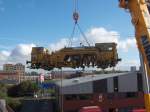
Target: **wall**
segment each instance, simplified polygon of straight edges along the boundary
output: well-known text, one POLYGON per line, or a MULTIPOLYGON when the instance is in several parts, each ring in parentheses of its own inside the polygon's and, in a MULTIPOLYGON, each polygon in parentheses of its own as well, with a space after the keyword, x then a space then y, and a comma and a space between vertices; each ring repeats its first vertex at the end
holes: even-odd
MULTIPOLYGON (((93 83, 91 82, 86 82, 88 83, 84 83, 80 84, 82 83, 79 84, 67 86, 63 87, 63 94, 82 94, 89 93, 93 93, 93 83)), ((60 89, 61 89, 61 88, 60 87, 60 89)))
POLYGON ((134 92, 138 91, 137 81, 138 83, 137 79, 137 75, 135 74, 131 75, 133 74, 129 75, 119 76, 118 78, 118 82, 119 86, 118 84, 119 88, 118 87, 119 91, 120 92, 134 92))

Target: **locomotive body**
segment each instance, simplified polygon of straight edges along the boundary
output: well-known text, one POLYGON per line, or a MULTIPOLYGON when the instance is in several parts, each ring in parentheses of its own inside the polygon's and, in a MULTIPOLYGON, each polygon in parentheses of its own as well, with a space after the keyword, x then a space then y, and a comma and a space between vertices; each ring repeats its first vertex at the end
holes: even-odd
POLYGON ((51 70, 54 68, 69 67, 73 68, 77 68, 81 67, 82 68, 87 67, 91 67, 89 66, 105 69, 111 67, 115 67, 116 65, 121 59, 118 58, 117 47, 116 49, 117 45, 116 43, 96 43, 95 46, 88 46, 72 47, 64 48, 58 51, 50 53, 45 48, 41 47, 33 47, 32 50, 31 57, 31 61, 27 63, 31 63, 31 68, 34 69, 39 69, 39 68, 47 70, 51 70))

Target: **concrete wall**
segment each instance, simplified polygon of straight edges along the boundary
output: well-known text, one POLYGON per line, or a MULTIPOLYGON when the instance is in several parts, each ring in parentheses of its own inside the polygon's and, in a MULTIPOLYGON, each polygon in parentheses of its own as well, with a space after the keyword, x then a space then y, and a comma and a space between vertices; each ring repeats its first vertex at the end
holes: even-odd
POLYGON ((107 91, 110 93, 114 92, 114 89, 113 78, 108 78, 107 81, 107 91))
MULTIPOLYGON (((138 86, 137 81, 138 83, 137 78, 137 74, 135 73, 132 74, 120 76, 118 78, 118 92, 134 92, 138 91, 138 86)), ((110 93, 114 92, 114 79, 113 78, 109 78, 108 77, 107 82, 108 93, 110 93)))
MULTIPOLYGON (((98 81, 92 81, 84 83, 78 83, 74 85, 70 85, 66 86, 63 87, 63 94, 87 94, 94 93, 98 92, 98 88, 99 89, 99 93, 101 93, 100 90, 101 90, 101 86, 104 87, 106 86, 106 92, 111 93, 115 92, 114 91, 114 77, 110 77, 112 78, 107 78, 106 81, 107 84, 103 83, 100 83, 104 80, 98 80, 99 83, 95 84, 97 83, 93 83, 98 81), (95 88, 94 84, 98 85, 96 86, 96 90, 94 91, 95 88)), ((118 92, 137 92, 138 90, 138 83, 137 74, 136 72, 134 73, 130 73, 127 75, 122 75, 117 77, 118 79, 118 92)), ((61 90, 60 91, 61 93, 61 90)))
POLYGON ((118 79, 119 89, 118 87, 119 91, 117 92, 134 92, 138 91, 137 78, 137 74, 128 74, 130 75, 119 76, 118 79))
MULTIPOLYGON (((91 82, 86 82, 88 83, 83 83, 75 85, 63 87, 63 92, 62 90, 63 94, 82 94, 86 93, 84 94, 89 93, 93 93, 93 83, 91 82)), ((61 90, 60 91, 61 93, 61 90)))

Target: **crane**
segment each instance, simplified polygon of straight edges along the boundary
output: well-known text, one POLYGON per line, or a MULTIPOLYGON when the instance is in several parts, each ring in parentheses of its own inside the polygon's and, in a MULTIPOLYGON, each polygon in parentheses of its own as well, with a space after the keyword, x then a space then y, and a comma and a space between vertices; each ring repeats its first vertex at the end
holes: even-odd
POLYGON ((143 67, 145 71, 145 74, 143 74, 146 78, 145 82, 147 85, 145 92, 144 90, 144 94, 145 102, 146 112, 150 112, 150 90, 149 86, 150 72, 150 0, 119 0, 120 4, 119 5, 120 7, 125 9, 129 11, 130 14, 132 19, 131 21, 135 29, 135 35, 138 48, 142 58, 143 63, 143 67))
MULTIPOLYGON (((144 83, 146 83, 146 88, 144 92, 144 96, 145 102, 146 112, 150 112, 150 89, 149 85, 150 75, 150 0, 119 0, 119 4, 120 8, 122 8, 126 10, 130 13, 131 17, 131 21, 135 29, 135 33, 136 41, 139 51, 141 55, 141 57, 143 64, 144 72, 143 76, 147 78, 145 79, 144 83)), ((76 25, 79 17, 78 13, 75 11, 73 15, 75 21, 75 25, 76 25)), ((37 54, 33 55, 33 58, 37 57, 35 56, 41 57, 41 56, 42 55, 38 53, 40 56, 36 55, 37 54)), ((44 64, 48 62, 46 61, 45 61, 44 64)), ((59 56, 62 57, 62 56, 63 55, 59 56)), ((46 57, 45 59, 47 59, 46 57)), ((57 59, 56 60, 57 62, 57 59)), ((32 64, 32 61, 31 62, 32 64)))
POLYGON ((72 31, 68 47, 65 47, 57 51, 50 53, 48 49, 46 49, 43 47, 34 47, 32 48, 31 57, 31 61, 27 61, 27 65, 29 63, 31 64, 30 68, 35 69, 39 69, 39 68, 50 71, 51 70, 52 70, 55 68, 59 68, 59 69, 63 67, 76 68, 81 68, 84 70, 85 67, 94 67, 103 69, 103 70, 107 68, 114 68, 118 63, 118 62, 122 60, 118 57, 117 48, 117 44, 113 42, 109 43, 95 43, 95 45, 91 46, 86 36, 82 30, 78 22, 79 18, 78 4, 78 0, 74 0, 74 7, 73 18, 74 22, 73 31, 72 31), (72 41, 76 30, 79 30, 82 36, 87 44, 87 46, 83 45, 81 41, 80 46, 73 47, 72 45, 72 41))

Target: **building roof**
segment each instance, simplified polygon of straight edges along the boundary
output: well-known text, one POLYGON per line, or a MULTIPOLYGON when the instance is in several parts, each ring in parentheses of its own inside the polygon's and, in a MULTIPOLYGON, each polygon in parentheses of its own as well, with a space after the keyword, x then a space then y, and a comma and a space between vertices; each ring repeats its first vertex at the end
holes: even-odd
POLYGON ((61 80, 56 81, 56 85, 64 87, 69 86, 80 84, 84 83, 91 82, 99 80, 107 79, 108 78, 121 76, 126 75, 134 75, 138 72, 127 72, 123 73, 118 73, 104 74, 95 74, 81 77, 69 79, 63 79, 61 84, 61 80))

